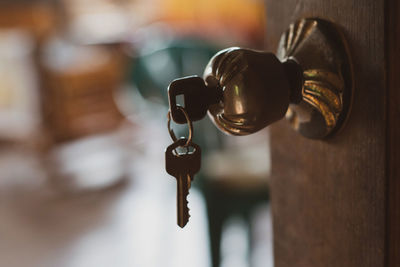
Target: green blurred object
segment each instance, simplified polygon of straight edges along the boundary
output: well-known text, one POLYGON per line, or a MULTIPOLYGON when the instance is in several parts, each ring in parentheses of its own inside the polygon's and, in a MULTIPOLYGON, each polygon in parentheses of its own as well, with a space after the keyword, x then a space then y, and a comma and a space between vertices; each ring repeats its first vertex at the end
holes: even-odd
POLYGON ((159 98, 165 105, 168 105, 167 88, 171 81, 177 78, 192 75, 197 75, 202 77, 204 69, 211 57, 221 49, 217 46, 205 41, 192 39, 182 39, 168 42, 158 48, 148 51, 140 52, 132 62, 129 73, 129 79, 135 86, 143 97, 147 99, 159 98))
MULTIPOLYGON (((152 49, 146 48, 139 51, 137 55, 133 57, 128 73, 128 78, 130 82, 139 93, 147 100, 158 102, 168 107, 168 98, 167 89, 172 80, 181 77, 192 75, 197 75, 202 77, 204 69, 211 57, 222 48, 207 41, 196 39, 176 39, 169 42, 167 41, 158 45, 151 44, 158 47, 152 49)), ((201 146, 204 156, 210 150, 221 149, 222 133, 217 130, 207 118, 195 123, 194 142, 201 146)), ((177 127, 176 132, 177 136, 182 136, 186 135, 186 126, 182 127, 177 127)), ((199 181, 204 179, 195 179, 199 181)), ((198 182, 196 184, 201 186, 198 182)))

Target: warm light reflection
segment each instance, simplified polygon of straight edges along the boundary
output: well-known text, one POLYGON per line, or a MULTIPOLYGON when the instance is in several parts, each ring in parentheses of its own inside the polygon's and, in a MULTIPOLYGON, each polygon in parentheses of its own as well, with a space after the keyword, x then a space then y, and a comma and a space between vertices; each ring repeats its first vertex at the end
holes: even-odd
POLYGON ((240 96, 240 89, 238 85, 235 85, 234 88, 234 98, 235 96, 234 106, 235 114, 244 114, 246 111, 244 105, 243 107, 244 102, 240 96))

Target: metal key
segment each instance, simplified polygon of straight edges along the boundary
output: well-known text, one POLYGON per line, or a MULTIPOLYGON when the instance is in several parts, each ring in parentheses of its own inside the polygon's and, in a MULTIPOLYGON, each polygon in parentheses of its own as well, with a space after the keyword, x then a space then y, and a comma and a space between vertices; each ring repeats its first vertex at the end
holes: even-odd
POLYGON ((178 154, 175 150, 179 147, 183 147, 186 143, 188 139, 181 138, 168 147, 165 152, 165 164, 167 173, 173 176, 177 179, 177 221, 178 225, 182 228, 186 225, 189 219, 189 213, 187 197, 195 174, 199 171, 201 163, 201 151, 200 147, 196 144, 192 142, 189 143, 186 153, 182 153, 178 154), (188 150, 193 147, 193 152, 188 150))
POLYGON ((168 93, 169 105, 172 117, 175 122, 181 124, 185 124, 186 119, 183 113, 176 107, 178 106, 176 97, 179 95, 183 95, 184 99, 184 107, 191 121, 197 121, 202 119, 206 116, 208 108, 213 104, 219 103, 219 102, 223 97, 223 90, 218 86, 207 86, 205 82, 202 78, 195 76, 190 76, 174 80, 168 87, 168 93))

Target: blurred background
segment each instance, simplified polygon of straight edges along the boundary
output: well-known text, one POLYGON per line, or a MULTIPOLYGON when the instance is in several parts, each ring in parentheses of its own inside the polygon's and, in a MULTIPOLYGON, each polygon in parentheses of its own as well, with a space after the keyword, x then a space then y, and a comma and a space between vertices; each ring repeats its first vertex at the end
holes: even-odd
MULTIPOLYGON (((203 149, 202 170, 195 178, 189 197, 190 221, 183 230, 176 225, 176 180, 164 171, 164 150, 171 143, 166 124, 168 84, 174 79, 189 75, 201 75, 209 59, 219 50, 233 45, 263 50, 266 23, 264 2, 260 0, 3 0, 0 4, 0 267, 92 267, 115 266, 162 267, 262 267, 273 266, 271 218, 269 207, 268 179, 270 167, 268 131, 245 137, 229 137, 218 132, 208 119, 194 123, 194 139, 203 149)), ((175 131, 183 136, 187 134, 186 126, 174 125, 175 131)))

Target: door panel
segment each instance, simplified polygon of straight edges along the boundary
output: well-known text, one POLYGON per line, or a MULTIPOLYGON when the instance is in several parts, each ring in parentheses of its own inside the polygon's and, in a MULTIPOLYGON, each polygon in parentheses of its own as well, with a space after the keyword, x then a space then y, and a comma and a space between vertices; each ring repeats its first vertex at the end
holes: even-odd
POLYGON ((387 123, 387 138, 386 142, 387 154, 387 192, 387 205, 386 209, 387 213, 386 245, 387 253, 387 266, 392 267, 400 266, 400 169, 399 165, 400 159, 400 125, 399 121, 400 115, 400 27, 400 3, 396 0, 391 0, 386 3, 387 17, 386 22, 386 52, 387 62, 386 66, 387 70, 387 96, 386 107, 387 113, 386 117, 387 123))
POLYGON ((383 0, 373 1, 340 0, 332 1, 313 0, 303 1, 283 0, 279 1, 267 0, 267 37, 268 49, 274 51, 277 46, 281 33, 286 30, 289 24, 300 18, 307 17, 317 17, 336 22, 348 41, 354 67, 354 79, 355 85, 353 106, 348 120, 344 128, 332 138, 320 141, 306 139, 292 130, 287 122, 282 121, 271 127, 272 171, 271 191, 274 231, 275 265, 279 267, 293 266, 300 267, 346 267, 367 266, 376 267, 385 265, 386 185, 386 168, 385 71, 385 4, 383 0))

